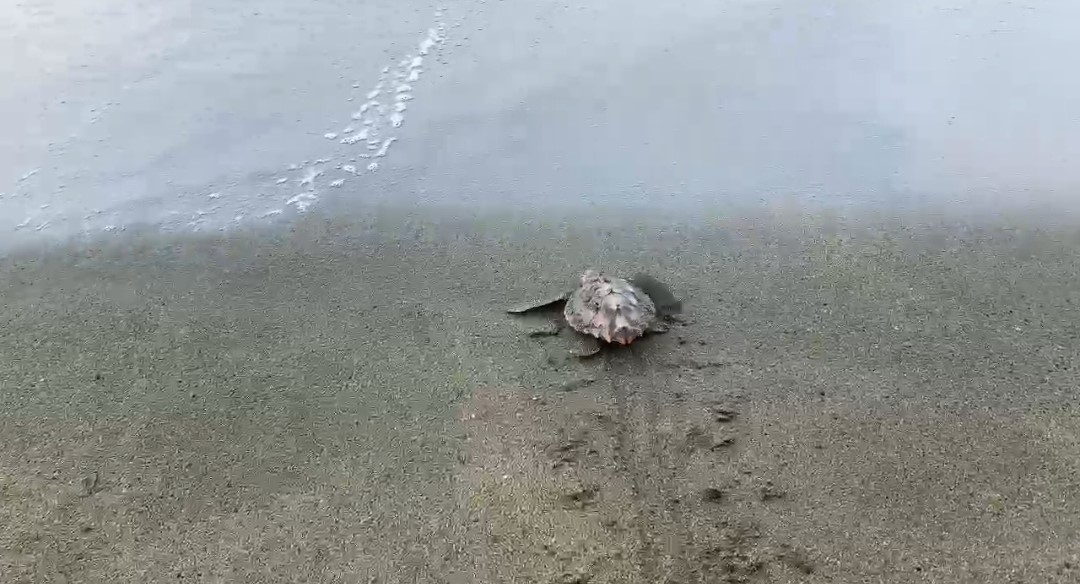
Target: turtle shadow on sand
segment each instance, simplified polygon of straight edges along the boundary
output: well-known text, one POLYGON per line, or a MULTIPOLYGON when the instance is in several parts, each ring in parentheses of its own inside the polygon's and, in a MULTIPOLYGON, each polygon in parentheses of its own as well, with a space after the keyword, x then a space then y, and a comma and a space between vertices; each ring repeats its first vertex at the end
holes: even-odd
POLYGON ((628 345, 645 335, 666 333, 669 329, 671 321, 682 311, 682 303, 676 298, 667 285, 644 273, 639 273, 628 279, 609 276, 594 270, 587 270, 579 279, 577 286, 543 300, 511 308, 508 313, 518 315, 533 313, 550 314, 552 318, 551 328, 531 333, 535 336, 562 336, 572 341, 570 353, 582 359, 597 355, 606 347, 613 345, 628 345))

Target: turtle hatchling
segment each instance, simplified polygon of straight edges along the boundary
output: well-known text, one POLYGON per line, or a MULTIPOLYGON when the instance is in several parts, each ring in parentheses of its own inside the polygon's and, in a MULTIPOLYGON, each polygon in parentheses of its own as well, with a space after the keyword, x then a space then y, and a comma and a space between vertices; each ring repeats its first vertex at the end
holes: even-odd
POLYGON ((597 354, 603 346, 602 341, 608 344, 628 345, 645 334, 667 332, 667 319, 681 311, 681 304, 664 284, 645 274, 638 274, 629 279, 610 276, 595 270, 587 270, 580 278, 576 287, 544 301, 510 309, 510 314, 520 314, 561 308, 562 318, 556 320, 552 329, 540 333, 555 335, 560 333, 567 325, 578 333, 579 348, 571 351, 578 356, 587 357, 597 354))

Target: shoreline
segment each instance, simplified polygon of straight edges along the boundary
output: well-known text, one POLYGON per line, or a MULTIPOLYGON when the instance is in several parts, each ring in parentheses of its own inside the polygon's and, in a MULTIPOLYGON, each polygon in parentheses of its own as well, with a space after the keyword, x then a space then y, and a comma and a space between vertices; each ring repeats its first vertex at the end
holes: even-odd
POLYGON ((0 236, 0 259, 44 253, 50 255, 83 248, 120 248, 132 241, 208 241, 218 239, 276 239, 295 230, 333 234, 388 236, 395 229, 420 226, 443 237, 464 231, 509 238, 520 224, 539 233, 589 235, 601 238, 617 230, 636 229, 646 238, 656 231, 711 232, 718 230, 736 233, 759 230, 771 236, 804 238, 822 234, 904 231, 964 231, 973 229, 1070 231, 1080 225, 1080 215, 1065 202, 1031 205, 1018 199, 973 205, 960 200, 938 203, 915 198, 887 204, 872 202, 842 204, 837 201, 792 195, 775 198, 773 203, 742 199, 713 204, 667 204, 660 198, 643 198, 607 205, 598 203, 492 204, 479 205, 456 199, 451 192, 451 204, 418 196, 360 203, 342 199, 330 199, 309 211, 266 217, 255 223, 204 231, 150 223, 134 223, 103 232, 71 232, 61 236, 45 231, 30 233, 24 230, 0 236))

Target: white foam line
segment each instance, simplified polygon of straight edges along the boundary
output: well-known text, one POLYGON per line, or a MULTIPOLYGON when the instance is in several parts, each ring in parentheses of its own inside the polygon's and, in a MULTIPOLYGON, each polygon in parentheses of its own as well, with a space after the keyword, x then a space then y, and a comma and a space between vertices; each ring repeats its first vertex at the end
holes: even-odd
POLYGON ((300 180, 300 186, 313 185, 315 179, 322 175, 323 173, 321 170, 317 171, 313 168, 308 168, 305 177, 300 180))
POLYGON ((369 128, 364 128, 359 132, 351 135, 341 139, 340 144, 351 145, 363 140, 367 139, 370 133, 369 128))
POLYGON ((378 151, 375 155, 377 157, 383 157, 386 155, 391 144, 397 140, 394 136, 386 139, 382 144, 378 151))
MULTIPOLYGON (((354 164, 339 164, 334 167, 344 173, 355 176, 378 170, 381 164, 373 159, 385 157, 397 137, 389 134, 388 127, 398 128, 403 125, 408 107, 407 102, 414 99, 414 83, 419 80, 423 71, 424 60, 445 40, 445 25, 442 21, 443 11, 441 6, 435 13, 437 27, 427 29, 426 34, 417 43, 415 52, 404 55, 396 65, 387 65, 382 68, 377 82, 366 94, 366 100, 351 115, 351 120, 361 123, 360 130, 356 132, 357 124, 348 124, 339 132, 327 132, 324 137, 347 146, 365 143, 364 152, 343 156, 352 161, 369 159, 364 171, 354 164), (377 100, 384 92, 394 97, 384 103, 377 100)), ((295 207, 300 213, 304 212, 319 201, 315 185, 316 179, 324 174, 304 160, 303 164, 291 164, 288 170, 305 170, 302 178, 298 179, 303 192, 295 194, 286 201, 285 205, 295 207)), ((329 187, 340 188, 345 184, 346 178, 338 178, 329 182, 329 187)), ((266 217, 282 213, 282 209, 272 209, 261 216, 266 217)), ((289 180, 282 178, 277 180, 277 184, 285 184, 289 180)), ((353 89, 359 89, 360 83, 352 83, 353 89)), ((315 164, 327 161, 319 160, 315 164)))
POLYGON ((290 198, 286 203, 286 205, 294 205, 298 211, 302 213, 306 211, 311 205, 318 201, 318 196, 310 192, 302 192, 304 193, 299 193, 290 198))
MULTIPOLYGON (((331 131, 323 134, 323 138, 347 145, 365 143, 365 152, 356 153, 350 160, 354 161, 367 159, 366 169, 362 170, 355 164, 335 164, 336 169, 354 176, 378 170, 381 163, 373 159, 386 157, 397 136, 389 135, 388 127, 397 128, 402 126, 406 118, 407 102, 414 99, 414 84, 421 78, 425 61, 446 40, 446 26, 443 22, 444 8, 440 6, 434 13, 437 27, 428 29, 410 54, 404 55, 397 64, 384 66, 377 82, 366 94, 366 99, 350 117, 358 123, 345 125, 339 132, 331 131), (375 99, 385 93, 395 97, 381 102, 375 99)), ((281 208, 272 208, 262 213, 261 218, 282 214, 290 205, 303 214, 320 200, 315 181, 325 174, 317 165, 328 163, 332 158, 324 158, 311 163, 305 161, 288 165, 288 171, 304 171, 298 179, 301 191, 289 197, 281 208)), ((222 209, 218 204, 208 209, 195 209, 189 224, 196 231, 208 226, 206 219, 222 209)), ((15 226, 16 230, 31 227, 39 232, 49 228, 52 222, 45 220, 33 225, 35 218, 31 216, 15 226)), ((247 210, 232 208, 233 216, 230 222, 223 217, 223 222, 239 224, 248 217, 247 210)), ((337 178, 328 183, 331 188, 340 188, 345 185, 347 178, 337 178)), ((17 181, 26 181, 40 172, 38 167, 23 174, 17 181)), ((203 193, 205 199, 213 200, 226 198, 221 192, 203 193)), ((289 175, 272 178, 277 186, 291 183, 289 175)), ((104 225, 103 231, 124 230, 124 225, 104 225)), ((352 82, 353 89, 360 89, 362 83, 352 82)), ((358 91, 355 100, 362 101, 358 91)), ((49 208, 47 203, 40 208, 49 208)))
POLYGON ((432 28, 429 32, 429 37, 423 40, 418 47, 418 51, 420 55, 427 55, 435 44, 435 40, 433 39, 431 33, 435 31, 432 28))

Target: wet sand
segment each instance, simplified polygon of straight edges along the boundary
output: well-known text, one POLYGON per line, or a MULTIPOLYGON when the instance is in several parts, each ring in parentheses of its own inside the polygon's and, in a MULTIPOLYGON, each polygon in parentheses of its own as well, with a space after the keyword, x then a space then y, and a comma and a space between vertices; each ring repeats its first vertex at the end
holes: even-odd
POLYGON ((494 217, 433 219, 384 211, 350 223, 313 216, 289 229, 197 237, 137 234, 0 259, 0 571, 3 582, 590 582, 1071 582, 1080 577, 1080 415, 1076 403, 1080 361, 1080 229, 1001 223, 919 225, 917 221, 847 223, 834 219, 765 215, 677 225, 622 224, 615 229, 494 217), (587 362, 569 358, 559 339, 527 335, 542 322, 504 315, 507 305, 542 296, 588 265, 619 272, 644 269, 671 283, 686 304, 685 326, 587 362))

